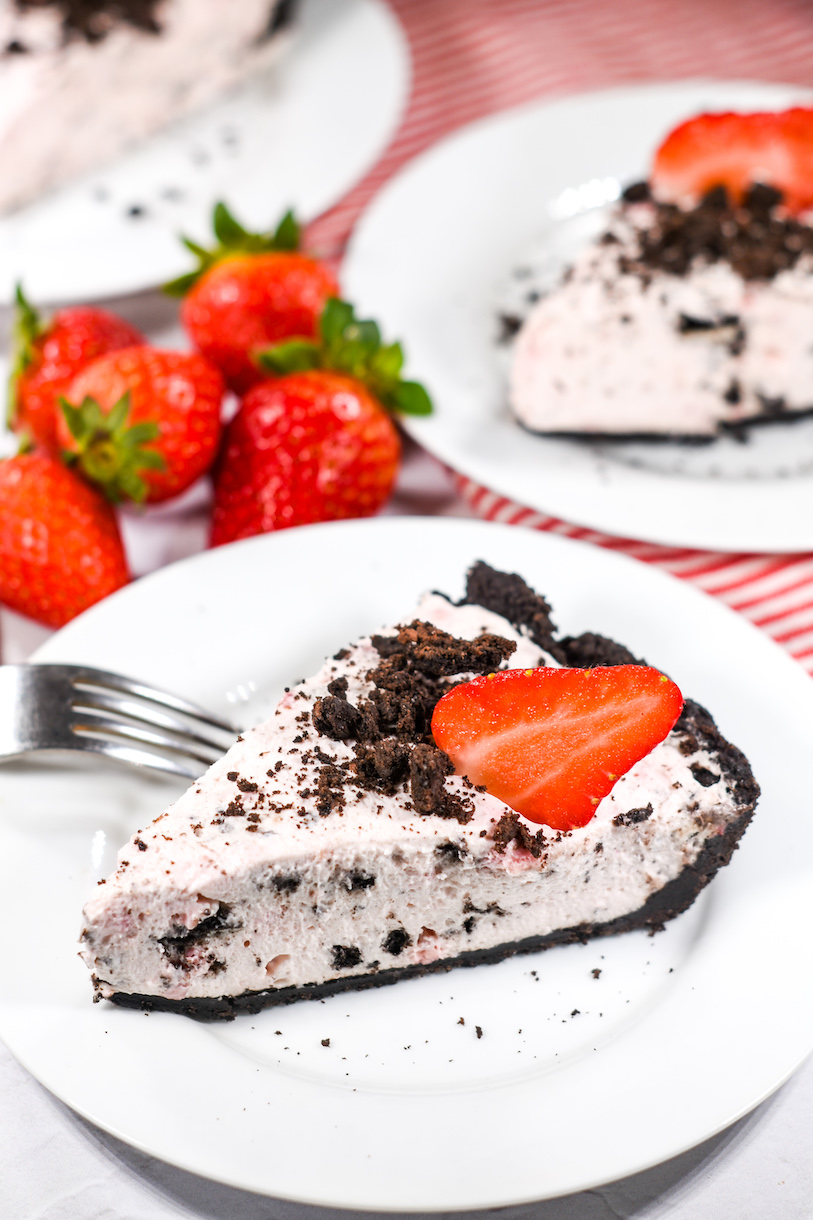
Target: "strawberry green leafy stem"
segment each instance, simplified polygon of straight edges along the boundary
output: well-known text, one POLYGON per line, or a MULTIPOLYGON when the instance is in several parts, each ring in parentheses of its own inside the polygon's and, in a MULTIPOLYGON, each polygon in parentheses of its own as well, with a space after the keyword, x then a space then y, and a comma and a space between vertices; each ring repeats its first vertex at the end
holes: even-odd
POLYGON ((47 330, 47 325, 24 295, 22 286, 18 281, 15 291, 15 308, 12 332, 11 365, 8 387, 6 422, 9 428, 13 428, 16 422, 18 410, 17 391, 18 381, 34 359, 34 343, 47 330))
POLYGON ((253 233, 246 230, 236 219, 223 202, 217 202, 213 214, 213 229, 218 245, 211 249, 203 247, 185 236, 181 237, 183 244, 199 261, 198 268, 165 284, 164 291, 172 296, 184 296, 203 274, 219 261, 230 255, 275 252, 294 252, 300 249, 301 227, 291 210, 287 211, 275 229, 266 233, 253 233))
POLYGON ((400 379, 404 356, 400 343, 382 344, 379 328, 374 321, 357 319, 352 304, 331 297, 325 304, 319 323, 320 338, 315 340, 297 338, 274 345, 258 354, 257 363, 263 370, 278 375, 321 369, 343 373, 362 382, 389 411, 410 415, 429 415, 433 409, 429 394, 420 383, 400 379))
POLYGON ((142 503, 147 493, 147 485, 140 472, 147 469, 157 470, 164 469, 166 464, 162 455, 154 449, 146 448, 146 443, 157 438, 161 429, 155 421, 146 421, 127 426, 130 407, 130 394, 128 390, 106 414, 95 399, 87 396, 78 407, 61 397, 60 405, 69 430, 77 445, 77 451, 63 451, 63 457, 68 465, 75 465, 85 478, 99 486, 109 500, 116 503, 126 500, 142 503))

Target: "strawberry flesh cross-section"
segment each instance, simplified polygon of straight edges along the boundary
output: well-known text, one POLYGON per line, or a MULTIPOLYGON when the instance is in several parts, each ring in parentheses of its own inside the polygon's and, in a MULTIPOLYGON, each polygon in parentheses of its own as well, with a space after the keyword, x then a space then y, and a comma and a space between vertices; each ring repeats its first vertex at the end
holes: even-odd
POLYGON ((667 736, 681 712, 684 700, 678 687, 661 672, 645 666, 625 665, 587 669, 559 669, 505 670, 455 686, 437 703, 431 723, 435 743, 450 757, 457 773, 480 785, 525 818, 561 831, 586 825, 617 780, 667 736))
POLYGON ((651 185, 657 198, 683 205, 695 203, 713 188, 724 187, 732 200, 737 204, 757 182, 780 191, 785 208, 793 215, 813 207, 813 108, 796 107, 782 112, 701 114, 677 126, 667 137, 656 152, 651 172, 651 185))

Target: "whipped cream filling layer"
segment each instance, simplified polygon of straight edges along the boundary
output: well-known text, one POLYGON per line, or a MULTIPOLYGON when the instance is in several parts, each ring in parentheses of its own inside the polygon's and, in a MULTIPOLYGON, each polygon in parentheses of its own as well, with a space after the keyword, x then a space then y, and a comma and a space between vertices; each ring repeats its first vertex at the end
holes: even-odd
MULTIPOLYGON (((321 815, 316 791, 325 757, 339 764, 353 759, 353 743, 324 737, 313 728, 313 706, 337 679, 346 679, 348 701, 357 703, 372 690, 367 676, 381 659, 369 636, 324 665, 316 676, 288 691, 270 720, 250 731, 167 811, 123 848, 116 872, 102 884, 85 907, 81 949, 101 997, 120 992, 176 999, 215 997, 322 982, 407 965, 420 965, 588 923, 604 923, 639 909, 651 895, 695 861, 708 838, 721 833, 740 811, 714 759, 676 730, 618 782, 588 826, 562 835, 544 828, 544 843, 538 856, 511 840, 501 852, 491 836, 509 808, 456 774, 445 779, 445 792, 463 797, 472 815, 468 822, 416 812, 406 783, 389 796, 358 787, 349 791, 344 806, 321 815)), ((506 620, 477 606, 456 606, 434 593, 421 600, 416 617, 467 640, 489 631, 518 643, 508 663, 513 669, 556 663, 506 620)), ((541 828, 520 818, 532 835, 541 828)))
POLYGON ((7 169, 0 179, 0 213, 11 210, 105 161, 181 116, 199 108, 250 73, 269 64, 278 53, 278 39, 263 39, 276 3, 271 0, 246 0, 224 7, 222 0, 164 0, 155 10, 161 33, 146 32, 126 23, 115 24, 98 43, 77 36, 64 41, 59 12, 52 6, 19 10, 12 0, 0 0, 0 48, 21 47, 25 50, 0 55, 0 161, 7 169))
POLYGON ((566 273, 560 285, 537 302, 516 338, 510 377, 510 402, 517 419, 532 431, 713 437, 722 425, 813 410, 813 259, 806 253, 793 266, 767 279, 745 279, 726 261, 694 260, 686 274, 676 275, 659 269, 635 267, 641 236, 655 221, 651 204, 622 204, 615 212, 606 235, 584 249, 566 273))

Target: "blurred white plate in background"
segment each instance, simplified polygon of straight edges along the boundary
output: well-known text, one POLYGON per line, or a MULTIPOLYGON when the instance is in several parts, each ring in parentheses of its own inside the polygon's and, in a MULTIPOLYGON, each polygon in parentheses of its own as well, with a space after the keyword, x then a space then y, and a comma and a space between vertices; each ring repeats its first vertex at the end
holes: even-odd
POLYGON ((480 120, 452 134, 409 163, 377 195, 355 229, 343 269, 343 288, 359 309, 404 341, 410 375, 425 382, 437 404, 434 416, 403 421, 411 435, 445 463, 482 486, 520 504, 606 533, 670 545, 727 551, 803 551, 813 549, 813 424, 809 420, 757 429, 743 445, 729 438, 698 448, 669 443, 650 446, 570 440, 530 435, 515 422, 508 409, 505 353, 494 345, 501 284, 546 242, 552 266, 568 260, 596 222, 591 209, 609 189, 645 178, 656 146, 677 122, 707 110, 779 109, 810 101, 810 92, 790 85, 692 81, 640 85, 543 101, 480 120))
POLYGON ((15 282, 21 279, 32 302, 83 301, 136 292, 159 284, 192 268, 193 262, 177 240, 179 231, 210 245, 212 204, 225 198, 248 227, 264 230, 274 226, 288 206, 308 221, 333 205, 372 167, 396 131, 408 96, 410 77, 409 47, 398 21, 383 0, 302 0, 291 44, 278 63, 209 108, 178 123, 113 162, 0 221, 0 303, 10 303, 15 282))

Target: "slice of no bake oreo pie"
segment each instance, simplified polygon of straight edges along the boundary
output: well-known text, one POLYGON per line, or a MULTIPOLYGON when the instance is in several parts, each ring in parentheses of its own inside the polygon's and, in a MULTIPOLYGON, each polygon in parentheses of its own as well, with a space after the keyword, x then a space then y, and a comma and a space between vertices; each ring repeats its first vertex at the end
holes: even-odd
POLYGON ((388 983, 434 970, 496 961, 509 955, 637 928, 655 929, 687 908, 730 856, 752 817, 759 790, 744 755, 721 736, 709 714, 695 703, 682 699, 669 679, 639 665, 625 647, 597 635, 558 637, 546 602, 520 579, 477 563, 469 574, 466 597, 458 604, 435 592, 422 598, 413 621, 345 647, 312 678, 288 690, 271 719, 250 731, 181 798, 121 850, 118 866, 85 907, 82 949, 98 997, 124 1005, 224 1018, 277 1003, 388 983), (655 731, 656 745, 625 772, 608 756, 598 797, 576 791, 572 810, 546 812, 522 795, 507 804, 483 783, 471 750, 471 721, 480 735, 490 710, 471 715, 470 696, 514 682, 547 685, 539 667, 570 669, 555 681, 616 689, 662 682, 671 710, 655 731), (449 743, 462 725, 463 748, 449 743), (453 699, 468 706, 463 723, 453 699))

